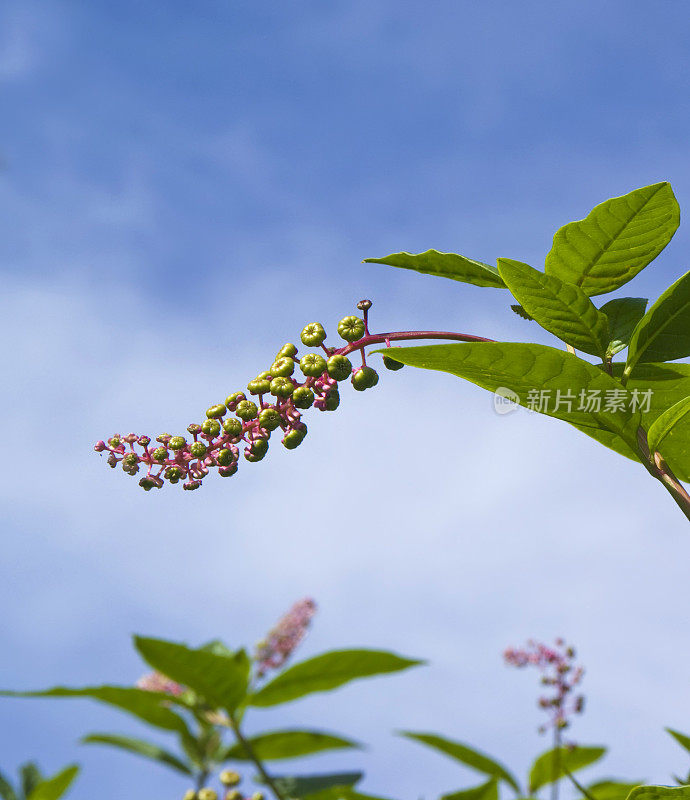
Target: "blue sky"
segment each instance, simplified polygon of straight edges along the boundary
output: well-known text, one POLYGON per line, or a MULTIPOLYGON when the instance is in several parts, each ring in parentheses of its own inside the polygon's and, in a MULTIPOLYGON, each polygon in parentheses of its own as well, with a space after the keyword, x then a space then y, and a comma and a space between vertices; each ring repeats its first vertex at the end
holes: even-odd
MULTIPOLYGON (((90 447, 111 432, 178 430, 266 366, 276 349, 315 318, 332 329, 363 295, 371 297, 376 328, 443 328, 514 340, 550 340, 510 313, 504 294, 360 263, 363 257, 434 247, 489 261, 503 255, 541 266, 555 229, 606 198, 658 180, 671 180, 682 208, 690 206, 687 6, 681 2, 338 2, 62 3, 6 0, 0 7, 1 134, 0 221, 3 458, 0 488, 5 514, 0 585, 3 687, 135 681, 142 669, 127 645, 133 631, 195 642, 221 635, 232 644, 253 643, 296 598, 312 594, 322 607, 303 655, 341 646, 385 647, 430 660, 424 669, 323 695, 248 720, 253 730, 300 724, 337 729, 371 745, 363 755, 324 756, 299 766, 304 771, 363 765, 368 774, 364 789, 394 797, 428 797, 472 783, 471 773, 390 735, 398 728, 430 729, 483 747, 523 774, 540 741, 534 676, 507 671, 499 658, 505 645, 562 634, 577 644, 587 666, 588 711, 572 732, 579 741, 612 746, 603 774, 661 781, 688 769, 687 758, 662 731, 665 724, 690 732, 690 700, 687 689, 688 525, 647 473, 554 421, 521 413, 497 417, 486 394, 447 375, 387 372, 372 393, 345 392, 338 415, 312 415, 309 440, 294 453, 278 452, 227 482, 208 480, 201 491, 143 493, 122 472, 111 473, 90 447)), ((0 702, 3 771, 32 756, 52 770, 75 758, 85 765, 74 798, 181 797, 185 782, 125 755, 75 744, 90 729, 142 733, 134 722, 85 702, 0 702)), ((686 268, 690 231, 683 224, 670 247, 629 289, 652 298, 686 268)))

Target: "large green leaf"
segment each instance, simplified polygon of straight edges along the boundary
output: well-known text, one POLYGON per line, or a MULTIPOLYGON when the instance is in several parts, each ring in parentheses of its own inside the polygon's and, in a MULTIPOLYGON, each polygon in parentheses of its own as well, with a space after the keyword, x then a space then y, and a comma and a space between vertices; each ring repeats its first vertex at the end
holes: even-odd
POLYGON ((466 379, 492 392, 507 388, 515 394, 520 404, 575 425, 606 431, 617 436, 633 450, 637 447, 636 435, 639 422, 639 412, 630 411, 631 396, 618 382, 595 366, 567 352, 536 344, 490 342, 468 343, 397 348, 376 351, 404 364, 427 369, 444 371, 466 379), (540 391, 548 392, 548 404, 540 409, 533 401, 540 391), (592 393, 601 400, 599 410, 595 406, 587 410, 586 404, 592 393), (606 410, 606 397, 619 402, 620 410, 606 410), (583 399, 583 409, 577 408, 583 399), (566 403, 570 392, 570 406, 566 403))
POLYGON ((680 215, 679 207, 669 183, 662 182, 635 190, 623 196, 610 199, 596 206, 585 219, 569 223, 556 232, 551 250, 546 259, 546 273, 578 286, 589 296, 611 292, 629 281, 654 259, 669 242, 679 225, 680 215))
POLYGON ((391 254, 382 258, 370 258, 364 259, 364 263, 372 263, 383 264, 416 271, 425 274, 448 278, 458 281, 484 287, 505 288, 504 283, 495 267, 457 254, 441 252, 431 249, 417 255, 405 252, 391 254))
POLYGON ((188 687, 201 696, 213 707, 224 709, 232 715, 245 698, 249 684, 250 662, 245 652, 241 651, 231 655, 218 651, 217 645, 212 649, 201 648, 195 649, 183 644, 164 640, 137 636, 134 640, 137 650, 148 664, 169 678, 188 687))
POLYGON ((516 779, 504 766, 487 755, 462 743, 450 740, 434 734, 405 731, 401 731, 400 735, 419 742, 444 754, 482 773, 497 779, 505 781, 520 794, 521 790, 516 779))
POLYGON ((346 773, 339 773, 319 774, 303 776, 271 776, 281 792, 292 798, 303 798, 335 787, 348 788, 357 784, 363 777, 363 772, 350 772, 346 773))
POLYGON ((17 800, 17 795, 12 785, 8 779, 0 772, 0 797, 4 800, 17 800))
POLYGON ((672 361, 690 355, 690 272, 687 272, 666 290, 647 312, 636 327, 631 337, 623 379, 625 381, 638 363, 672 361))
POLYGON ((648 442, 649 448, 652 453, 658 451, 663 452, 663 444, 672 431, 680 427, 688 438, 690 433, 690 397, 686 397, 668 409, 656 419, 649 429, 648 434, 648 442))
POLYGON ((677 787, 659 786, 639 786, 633 789, 628 796, 628 800, 690 800, 690 786, 685 785, 677 787))
POLYGON ((27 800, 58 800, 63 797, 70 787, 79 772, 79 767, 74 765, 64 769, 51 778, 42 782, 36 786, 27 798, 27 800))
POLYGON ((281 673, 274 679, 249 697, 249 704, 255 706, 270 706, 291 701, 311 693, 329 691, 353 680, 400 671, 425 662, 399 656, 393 653, 382 651, 357 649, 332 651, 294 665, 281 673))
MULTIPOLYGON (((357 743, 348 739, 319 731, 305 730, 286 730, 260 734, 248 740, 251 748, 260 759, 268 761, 273 760, 295 758, 314 754, 319 752, 337 749, 362 747, 357 743)), ((242 746, 238 743, 228 748, 224 755, 224 759, 233 760, 250 760, 242 746)))
POLYGON ((102 744, 114 747, 158 762, 186 775, 193 775, 192 769, 175 755, 152 743, 131 737, 112 734, 91 734, 82 738, 81 742, 87 744, 102 744))
POLYGON ((641 781, 633 782, 622 782, 609 780, 607 781, 600 781, 590 784, 587 788, 588 795, 595 800, 625 800, 632 789, 640 785, 641 781))
POLYGON ((602 306, 600 311, 608 317, 609 323, 609 340, 606 353, 607 357, 611 357, 628 346, 632 334, 635 328, 644 315, 649 300, 642 298, 623 297, 612 300, 602 306))
POLYGON ((90 698, 119 708, 158 728, 183 733, 187 731, 187 727, 183 719, 164 704, 169 703, 172 698, 162 693, 152 692, 132 687, 106 686, 80 688, 56 687, 47 690, 22 692, 1 691, 0 696, 17 697, 44 698, 51 697, 90 698))
POLYGON ((478 786, 442 795, 441 800, 498 800, 498 783, 494 778, 478 786))
POLYGON ((568 772, 574 772, 584 768, 598 761, 607 752, 605 747, 593 747, 577 746, 573 748, 563 747, 547 751, 539 756, 534 762, 529 773, 529 787, 532 794, 542 787, 562 778, 568 772))
POLYGON ((500 258, 498 262, 499 273, 513 295, 525 311, 545 329, 576 349, 599 357, 604 361, 608 340, 608 317, 597 309, 587 295, 577 286, 567 283, 552 275, 546 275, 519 261, 500 258))

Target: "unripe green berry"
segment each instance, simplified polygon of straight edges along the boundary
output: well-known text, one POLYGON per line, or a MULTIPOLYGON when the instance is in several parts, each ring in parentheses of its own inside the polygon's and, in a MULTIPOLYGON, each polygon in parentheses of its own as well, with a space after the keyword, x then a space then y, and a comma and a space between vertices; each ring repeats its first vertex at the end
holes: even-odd
POLYGON ((217 435, 220 433, 221 427, 220 423, 214 419, 207 419, 202 423, 201 428, 202 432, 208 436, 212 437, 217 435))
POLYGON ((241 435, 243 430, 243 426, 241 421, 235 418, 227 418, 223 423, 223 429, 224 433, 230 436, 237 436, 241 435))
POLYGON ((111 447, 116 448, 120 446, 121 442, 121 440, 119 436, 112 436, 108 441, 108 443, 111 447))
POLYGON ((222 466, 226 466, 230 465, 233 461, 233 454, 231 450, 224 448, 217 453, 216 459, 217 463, 222 466))
POLYGON ((139 485, 147 492, 159 485, 151 478, 145 477, 140 480, 139 485))
POLYGON ((164 477, 172 483, 177 483, 182 476, 182 471, 177 467, 170 467, 165 470, 164 477))
POLYGON ((213 789, 209 788, 201 788, 198 793, 198 800, 218 800, 217 792, 213 789))
POLYGON ((163 447, 159 447, 154 450, 152 454, 153 460, 161 463, 165 461, 168 457, 168 453, 167 449, 163 447))
POLYGON ((278 352, 276 356, 276 360, 285 357, 291 357, 296 355, 297 351, 297 347, 292 343, 286 343, 278 352))
POLYGON ((338 391, 332 388, 325 399, 325 411, 335 411, 339 407, 340 401, 340 396, 338 391))
POLYGON ((288 357, 283 357, 276 360, 269 370, 270 375, 273 377, 288 377, 292 375, 295 367, 295 363, 293 359, 288 357))
POLYGON ((310 353, 301 358, 299 363, 302 373, 309 377, 318 377, 326 370, 327 364, 326 360, 320 354, 310 353))
POLYGON ((170 449, 177 451, 182 450, 186 445, 186 441, 183 437, 179 436, 175 436, 170 439, 168 445, 170 449))
POLYGON ((379 379, 378 373, 372 368, 367 366, 363 366, 354 372, 352 378, 352 383, 355 389, 359 391, 363 391, 376 385, 379 379))
POLYGON ((233 789, 228 791, 225 796, 225 800, 243 800, 243 796, 241 792, 237 789, 233 789))
POLYGON ((251 420, 257 417, 258 411, 257 405, 254 402, 246 400, 242 400, 237 405, 235 412, 239 418, 245 421, 251 420))
POLYGON ((229 411, 234 411, 237 403, 246 399, 244 393, 238 391, 230 394, 225 400, 225 404, 229 411))
POLYGON ((251 796, 251 800, 265 800, 265 797, 263 793, 259 791, 257 791, 251 796))
POLYGON ((217 404, 207 409, 206 414, 207 417, 213 419, 222 418, 225 414, 227 410, 224 404, 217 404))
POLYGON ((202 485, 200 480, 193 480, 183 484, 183 489, 188 491, 192 491, 198 489, 202 485))
POLYGON ((220 773, 219 777, 220 781, 223 785, 228 787, 237 786, 241 781, 241 777, 237 772, 230 770, 225 770, 220 773))
POLYGON ((196 442, 190 445, 190 454, 197 458, 201 458, 205 456, 207 451, 207 447, 201 442, 196 442))
POLYGON ((234 462, 228 466, 219 466, 218 471, 219 476, 224 477, 228 477, 233 475, 237 472, 238 468, 237 462, 234 462))
POLYGON ((295 406, 301 409, 307 409, 313 404, 315 397, 314 392, 307 387, 297 387, 292 394, 292 399, 295 406))
POLYGON ((128 468, 132 468, 138 464, 138 456, 134 453, 127 453, 122 460, 123 466, 126 466, 128 468))
POLYGON ((294 429, 285 434, 282 440, 282 443, 287 449, 292 450, 299 446, 307 434, 306 425, 304 429, 294 429))
POLYGON ((197 434, 202 430, 202 426, 195 423, 191 423, 187 428, 187 431, 191 434, 197 434))
POLYGON ((267 379, 262 379, 256 378, 248 383, 247 386, 248 391, 253 395, 259 395, 266 394, 270 389, 270 381, 267 379))
POLYGON ((251 462, 256 462, 262 460, 267 453, 269 445, 267 439, 255 439, 252 443, 249 452, 245 452, 245 458, 251 462))
MULTIPOLYGON (((288 377, 276 377, 271 381, 270 388, 271 394, 278 397, 287 397, 291 395, 295 388, 294 384, 288 377)), ((239 410, 238 415, 239 417, 239 410)))
POLYGON ((361 339, 365 332, 365 324, 361 318, 354 316, 347 316, 340 320, 337 327, 338 334, 345 340, 351 342, 361 339))
POLYGON ((326 333, 323 327, 320 323, 310 323, 304 327, 301 333, 300 338, 303 344, 312 347, 320 346, 326 338, 326 333))
POLYGON ((392 358, 388 356, 383 356, 383 363, 386 368, 392 371, 396 371, 402 369, 405 365, 396 361, 392 358))
POLYGON ((281 424, 282 418, 279 412, 275 408, 269 407, 262 410, 259 415, 259 423, 261 427, 268 431, 272 431, 278 428, 281 424))
POLYGON ((191 790, 186 791, 183 797, 183 800, 197 800, 197 793, 193 790, 189 789, 191 790))
POLYGON ((336 354, 330 357, 327 362, 327 370, 330 377, 338 381, 346 380, 352 373, 352 365, 350 360, 345 356, 336 354))

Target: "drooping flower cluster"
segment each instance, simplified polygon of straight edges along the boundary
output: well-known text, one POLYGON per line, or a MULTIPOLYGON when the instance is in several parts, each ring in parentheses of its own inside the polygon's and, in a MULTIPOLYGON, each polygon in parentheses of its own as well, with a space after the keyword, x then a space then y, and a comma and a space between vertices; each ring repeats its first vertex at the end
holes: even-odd
POLYGON ((176 697, 183 695, 188 690, 183 686, 160 673, 156 671, 145 675, 138 679, 136 683, 136 687, 147 691, 163 693, 176 697))
POLYGON ((308 629, 317 607, 315 601, 309 597, 295 603, 268 634, 264 640, 258 643, 254 657, 257 667, 257 677, 261 678, 270 670, 279 668, 283 665, 303 639, 308 629))
POLYGON ((582 713, 584 709, 584 696, 580 694, 575 695, 574 690, 581 683, 584 673, 583 667, 574 664, 576 651, 561 638, 556 638, 553 648, 530 639, 525 648, 508 648, 504 653, 504 658, 507 664, 520 668, 528 666, 536 666, 542 674, 541 681, 543 686, 551 687, 551 692, 538 698, 538 706, 549 713, 549 723, 540 727, 540 732, 544 732, 550 728, 560 730, 569 727, 571 715, 582 713))
MULTIPOLYGON (((241 446, 246 461, 257 462, 265 457, 272 432, 281 432, 283 445, 290 450, 299 446, 307 434, 307 427, 302 420, 302 412, 312 406, 321 411, 334 411, 340 403, 338 383, 350 379, 356 390, 363 391, 376 385, 379 378, 377 372, 366 364, 364 347, 375 342, 388 341, 385 334, 375 337, 368 335, 368 312, 372 302, 364 300, 357 305, 364 315, 344 317, 337 325, 338 335, 348 343, 339 349, 325 346, 326 332, 320 323, 309 323, 301 332, 301 342, 308 347, 320 348, 322 352, 310 352, 299 358, 297 346, 289 342, 281 348, 269 368, 248 383, 246 391, 234 391, 222 403, 211 406, 206 412, 206 418, 201 424, 193 423, 187 427, 190 437, 162 433, 153 441, 147 436, 115 434, 106 441, 97 442, 94 449, 100 453, 108 452, 107 462, 113 469, 119 464, 126 473, 135 476, 142 468, 147 471, 138 484, 146 490, 161 488, 166 480, 173 485, 183 480, 183 489, 197 489, 211 469, 216 469, 223 478, 231 476, 237 472, 241 446), (361 352, 362 366, 354 368, 347 354, 357 350, 361 352)), ((402 365, 390 359, 383 360, 390 369, 399 369, 402 365)))
MULTIPOLYGON (((238 787, 242 780, 241 776, 237 772, 229 770, 224 770, 219 774, 219 779, 223 792, 222 796, 223 800, 264 800, 264 795, 261 791, 246 796, 238 787)), ((220 794, 210 786, 206 786, 198 790, 190 789, 183 795, 183 800, 219 800, 220 794)))

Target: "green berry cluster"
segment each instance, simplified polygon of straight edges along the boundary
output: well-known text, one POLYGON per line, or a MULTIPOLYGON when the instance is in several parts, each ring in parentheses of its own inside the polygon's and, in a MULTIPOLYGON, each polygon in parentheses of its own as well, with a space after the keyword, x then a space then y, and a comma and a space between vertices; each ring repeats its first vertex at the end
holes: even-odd
MULTIPOLYGON (((372 303, 366 299, 357 305, 363 316, 348 315, 337 323, 337 333, 347 343, 339 348, 326 346, 326 330, 320 322, 309 323, 301 330, 300 339, 303 346, 318 349, 300 356, 297 345, 289 342, 280 348, 269 367, 247 383, 246 390, 229 393, 224 402, 208 407, 203 422, 190 424, 187 429, 188 436, 160 434, 153 444, 149 437, 131 433, 124 436, 116 434, 106 441, 99 441, 94 448, 97 452, 108 452, 108 464, 114 468, 119 464, 126 473, 133 476, 146 470, 138 484, 146 491, 163 486, 165 481, 172 484, 181 482, 185 491, 200 488, 203 479, 214 468, 221 477, 229 477, 237 473, 241 448, 245 460, 251 463, 260 461, 267 455, 271 435, 279 435, 283 446, 289 450, 297 448, 307 435, 307 427, 302 420, 302 412, 312 407, 322 411, 336 411, 340 402, 339 384, 349 379, 357 392, 375 387, 379 379, 378 373, 366 364, 364 347, 382 338, 369 336, 367 314, 372 303), (347 355, 360 352, 362 365, 355 368, 347 355)), ((385 357, 384 363, 390 370, 403 366, 385 357)))

